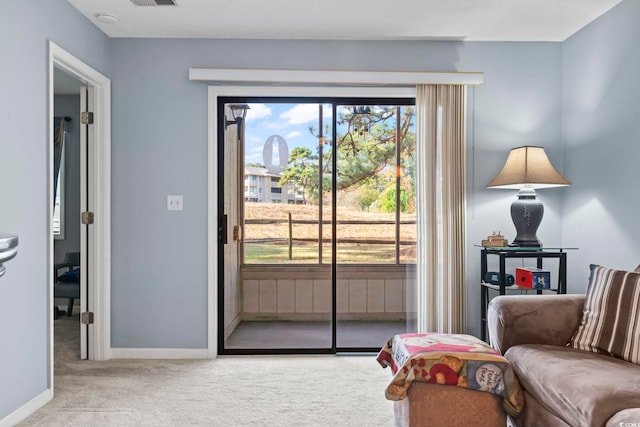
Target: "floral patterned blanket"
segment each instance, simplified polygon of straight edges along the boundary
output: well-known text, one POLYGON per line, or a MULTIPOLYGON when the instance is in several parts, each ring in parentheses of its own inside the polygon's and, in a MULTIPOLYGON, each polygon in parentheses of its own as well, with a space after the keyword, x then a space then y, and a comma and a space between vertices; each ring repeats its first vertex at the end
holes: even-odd
POLYGON ((385 393, 387 400, 401 400, 405 398, 409 387, 412 381, 420 381, 460 387, 493 393, 503 397, 505 410, 512 415, 520 413, 524 405, 524 400, 521 388, 509 362, 489 345, 473 336, 461 334, 443 334, 433 333, 395 335, 380 351, 376 359, 383 368, 390 367, 394 376, 385 393))

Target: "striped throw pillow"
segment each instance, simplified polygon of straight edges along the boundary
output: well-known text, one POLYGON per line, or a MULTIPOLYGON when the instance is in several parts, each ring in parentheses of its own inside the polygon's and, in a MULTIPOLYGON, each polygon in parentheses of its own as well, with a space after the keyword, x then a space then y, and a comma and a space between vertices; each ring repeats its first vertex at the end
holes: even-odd
POLYGON ((591 270, 582 321, 572 338, 570 344, 574 348, 599 353, 608 354, 636 364, 640 364, 640 272, 630 272, 605 268, 601 266, 591 265, 591 270))

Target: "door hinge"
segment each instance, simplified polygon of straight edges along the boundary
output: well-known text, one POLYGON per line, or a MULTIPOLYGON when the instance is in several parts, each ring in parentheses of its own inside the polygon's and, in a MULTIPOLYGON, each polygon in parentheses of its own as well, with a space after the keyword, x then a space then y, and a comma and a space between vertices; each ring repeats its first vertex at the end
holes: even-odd
POLYGON ((83 125, 87 125, 95 123, 94 122, 94 113, 92 112, 82 112, 81 115, 81 122, 83 125))
POLYGON ((86 225, 93 224, 94 222, 94 213, 92 212, 82 212, 81 217, 81 223, 86 225))
POLYGON ((81 315, 81 323, 86 325, 93 324, 94 322, 94 313, 92 312, 82 312, 81 315))

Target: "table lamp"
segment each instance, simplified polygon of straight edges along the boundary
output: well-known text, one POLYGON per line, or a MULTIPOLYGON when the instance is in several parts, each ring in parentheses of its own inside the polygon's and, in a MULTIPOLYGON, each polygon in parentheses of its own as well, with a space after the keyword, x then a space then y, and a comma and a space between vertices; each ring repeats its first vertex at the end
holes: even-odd
POLYGON ((510 246, 529 247, 541 247, 542 243, 538 240, 536 233, 543 216, 544 209, 542 203, 536 199, 535 189, 565 186, 572 184, 554 169, 542 147, 524 146, 511 149, 502 171, 485 187, 490 188, 519 189, 518 199, 511 204, 511 215, 517 234, 510 246))

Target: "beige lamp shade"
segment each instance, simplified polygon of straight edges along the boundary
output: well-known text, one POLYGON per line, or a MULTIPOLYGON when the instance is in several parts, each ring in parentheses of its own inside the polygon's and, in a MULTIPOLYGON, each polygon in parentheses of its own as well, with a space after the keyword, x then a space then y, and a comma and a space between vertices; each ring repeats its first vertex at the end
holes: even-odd
POLYGON ((525 146, 521 147, 513 148, 510 152, 503 168, 500 172, 486 187, 511 189, 532 188, 544 188, 564 186, 570 186, 571 182, 558 173, 551 164, 543 148, 531 146, 525 146))

